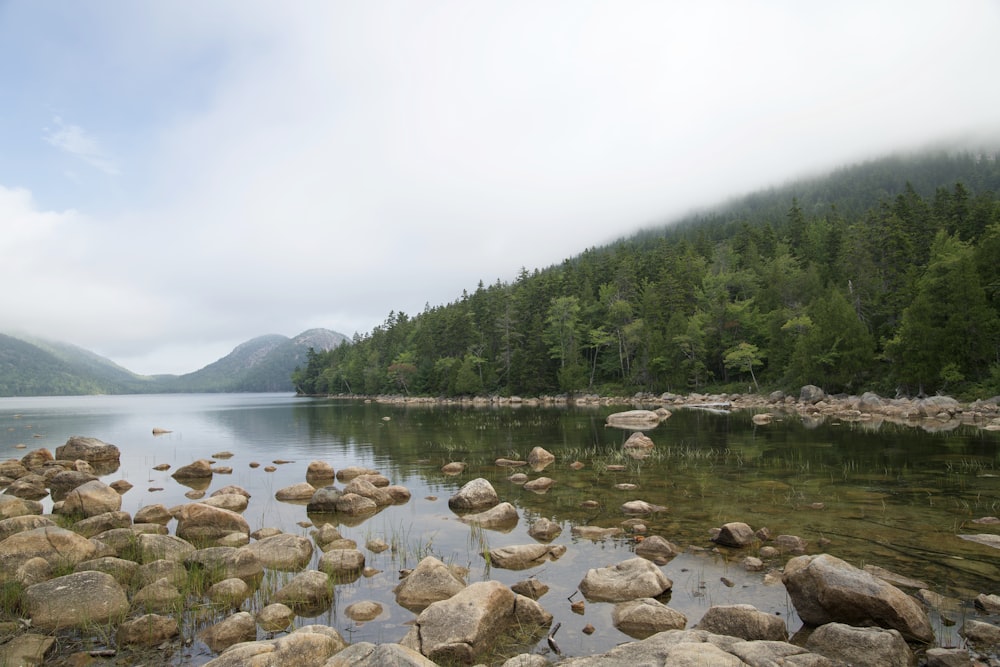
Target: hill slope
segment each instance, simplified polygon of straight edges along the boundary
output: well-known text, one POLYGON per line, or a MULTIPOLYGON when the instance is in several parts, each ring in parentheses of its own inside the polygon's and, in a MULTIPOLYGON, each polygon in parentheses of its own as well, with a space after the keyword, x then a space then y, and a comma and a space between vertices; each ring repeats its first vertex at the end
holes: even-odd
POLYGON ((280 335, 265 335, 240 344, 228 355, 197 371, 182 375, 139 376, 103 357, 73 345, 30 337, 17 337, 0 334, 0 396, 69 395, 104 394, 213 392, 272 392, 293 391, 291 375, 295 368, 306 363, 309 347, 323 352, 348 341, 347 336, 325 329, 312 329, 290 339, 280 335))

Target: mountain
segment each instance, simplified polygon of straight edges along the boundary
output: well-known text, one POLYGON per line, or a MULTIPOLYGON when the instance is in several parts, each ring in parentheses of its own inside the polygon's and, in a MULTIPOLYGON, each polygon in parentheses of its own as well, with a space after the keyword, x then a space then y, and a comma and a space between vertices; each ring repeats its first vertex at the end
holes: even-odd
POLYGON ((324 329, 311 329, 291 338, 275 334, 257 337, 238 346, 228 355, 197 371, 182 375, 139 376, 103 357, 73 345, 31 337, 0 334, 0 396, 215 392, 272 392, 293 391, 291 372, 306 363, 309 349, 327 351, 350 340, 345 335, 324 329))

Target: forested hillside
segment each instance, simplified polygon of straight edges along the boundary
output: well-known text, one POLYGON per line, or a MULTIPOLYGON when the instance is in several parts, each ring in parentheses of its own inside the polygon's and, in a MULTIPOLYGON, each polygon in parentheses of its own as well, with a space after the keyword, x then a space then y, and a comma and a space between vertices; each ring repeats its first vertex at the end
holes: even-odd
POLYGON ((513 283, 496 282, 414 316, 393 312, 369 334, 355 336, 354 344, 310 355, 308 364, 293 375, 300 393, 399 393, 435 395, 672 392, 794 388, 810 382, 831 392, 934 393, 987 396, 1000 393, 1000 198, 1000 168, 995 151, 894 157, 873 161, 729 202, 725 206, 585 252, 545 270, 522 271, 513 283))

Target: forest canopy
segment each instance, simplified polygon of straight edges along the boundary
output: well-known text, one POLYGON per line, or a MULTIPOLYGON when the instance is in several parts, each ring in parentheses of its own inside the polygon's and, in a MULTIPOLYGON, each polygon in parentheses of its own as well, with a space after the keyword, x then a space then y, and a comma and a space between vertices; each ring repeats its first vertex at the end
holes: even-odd
POLYGON ((302 394, 535 395, 566 393, 630 394, 635 392, 756 391, 816 384, 831 393, 873 391, 887 395, 943 392, 982 397, 1000 394, 1000 205, 1000 169, 995 152, 968 152, 887 158, 843 169, 827 176, 747 196, 721 207, 587 251, 544 270, 522 270, 513 282, 482 283, 453 302, 412 315, 391 311, 383 324, 328 352, 310 352, 307 364, 292 375, 297 390, 302 394))

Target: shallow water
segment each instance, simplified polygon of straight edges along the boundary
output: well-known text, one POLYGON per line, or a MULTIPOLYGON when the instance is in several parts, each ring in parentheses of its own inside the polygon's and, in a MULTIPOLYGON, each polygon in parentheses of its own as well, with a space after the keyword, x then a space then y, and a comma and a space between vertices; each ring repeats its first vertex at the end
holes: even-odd
MULTIPOLYGON (((495 579, 509 585, 533 575, 551 587, 539 601, 562 625, 556 638, 564 656, 594 654, 632 638, 612 628, 610 603, 587 603, 584 615, 572 613, 570 604, 583 598, 576 589, 587 570, 630 558, 636 542, 631 535, 595 542, 571 536, 573 525, 618 526, 626 517, 619 508, 627 500, 642 500, 668 508, 646 518, 649 530, 691 550, 661 568, 675 582, 668 604, 687 615, 689 627, 713 604, 749 603, 785 619, 791 634, 801 625, 781 585, 765 585, 763 573, 746 573, 740 563, 746 553, 734 550, 713 551, 709 530, 728 521, 742 521, 772 533, 797 535, 809 541, 809 554, 825 551, 859 566, 873 564, 926 582, 931 590, 964 602, 941 618, 933 613, 940 644, 955 645, 962 617, 974 613, 968 603, 978 592, 995 593, 1000 552, 956 537, 962 533, 1000 532, 1000 527, 971 523, 976 518, 1000 514, 998 434, 965 427, 933 434, 915 427, 858 423, 805 423, 794 415, 765 426, 754 426, 748 413, 719 414, 683 409, 648 433, 657 446, 652 455, 641 462, 623 455, 621 445, 630 433, 603 425, 612 408, 503 408, 421 407, 298 398, 281 393, 0 399, 0 449, 13 459, 41 446, 53 452, 72 435, 92 436, 117 445, 122 453, 120 469, 102 478, 107 482, 125 478, 135 486, 123 496, 123 509, 133 513, 145 504, 184 504, 188 489, 169 476, 178 466, 228 450, 233 474, 215 475, 206 492, 235 483, 253 494, 245 515, 252 530, 268 526, 307 536, 311 520, 303 505, 276 501, 276 490, 304 481, 307 463, 321 458, 338 469, 352 465, 373 467, 412 492, 412 500, 361 521, 348 519, 337 528, 360 545, 379 536, 397 549, 365 556, 381 573, 337 586, 335 604, 316 619, 297 619, 296 625, 318 622, 334 625, 349 641, 399 641, 416 615, 396 605, 392 592, 401 569, 413 567, 425 554, 470 569, 468 582, 495 579), (518 507, 521 523, 509 532, 475 530, 457 520, 446 500, 475 476, 490 479, 502 499, 518 507), (564 530, 554 542, 569 547, 562 559, 522 572, 489 567, 481 548, 533 543, 526 529, 540 515, 558 522, 564 530), (543 471, 518 470, 555 479, 555 486, 538 495, 506 480, 513 470, 494 465, 497 458, 525 459, 535 445, 551 451, 558 459, 543 471), (356 624, 343 614, 348 604, 363 600, 378 601, 385 611, 374 621, 356 624), (465 461, 467 471, 452 478, 439 470, 446 461, 465 461), (268 474, 262 467, 277 459, 290 460, 268 474), (171 471, 152 471, 160 462, 170 464, 171 471), (588 622, 597 629, 591 636, 581 631, 588 622), (584 500, 597 501, 596 509, 581 508, 584 500), (579 471, 568 467, 575 460, 585 464, 579 471), (152 428, 172 430, 154 437, 152 428)), ((202 664, 211 654, 197 641, 173 659, 175 664, 202 664)), ((211 620, 202 619, 185 628, 188 635, 211 620)), ((528 650, 548 651, 544 638, 528 650)), ((251 611, 267 601, 255 597, 251 611)), ((779 568, 787 556, 767 564, 779 568)))

